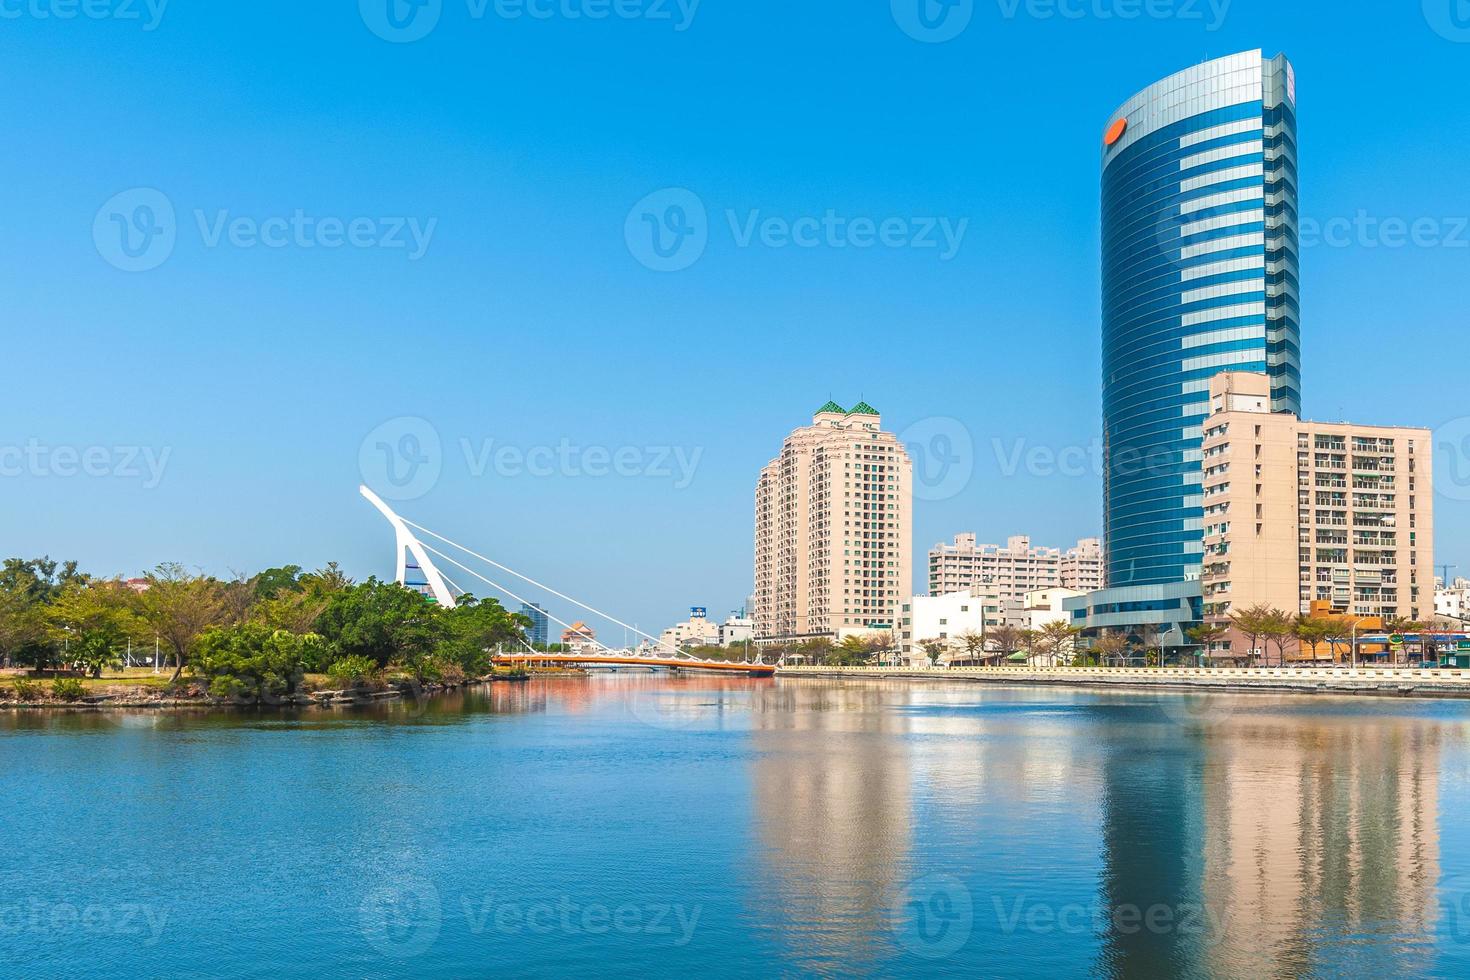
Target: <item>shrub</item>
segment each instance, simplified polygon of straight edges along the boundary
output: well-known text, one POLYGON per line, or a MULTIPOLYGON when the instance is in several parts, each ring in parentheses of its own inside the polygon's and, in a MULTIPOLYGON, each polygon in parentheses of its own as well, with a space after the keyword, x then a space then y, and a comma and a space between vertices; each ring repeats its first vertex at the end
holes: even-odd
POLYGON ((14 682, 15 695, 18 700, 25 702, 39 701, 43 695, 42 686, 39 682, 17 678, 14 682))
POLYGON ((81 700, 85 695, 85 689, 80 679, 74 678, 58 678, 53 681, 52 694, 59 700, 66 702, 75 702, 81 700))
POLYGON ((340 658, 332 663, 328 669, 329 676, 335 681, 342 683, 353 684, 373 678, 378 670, 377 662, 366 656, 354 655, 340 658))
POLYGON ((258 624, 247 623, 231 627, 209 629, 202 637, 192 665, 195 673, 208 682, 211 695, 218 697, 231 697, 243 694, 257 694, 264 697, 292 693, 303 678, 304 652, 318 641, 316 637, 297 635, 285 630, 274 630, 258 624))

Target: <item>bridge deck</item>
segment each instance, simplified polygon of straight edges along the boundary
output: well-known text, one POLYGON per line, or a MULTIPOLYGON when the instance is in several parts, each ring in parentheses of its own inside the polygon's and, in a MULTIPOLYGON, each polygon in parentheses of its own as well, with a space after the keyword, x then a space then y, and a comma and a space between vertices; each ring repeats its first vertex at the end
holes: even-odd
POLYGON ((534 663, 575 664, 599 664, 649 667, 654 666, 696 670, 706 670, 743 673, 762 676, 774 676, 775 667, 771 665, 733 662, 642 657, 621 657, 603 654, 527 654, 502 655, 495 657, 496 663, 530 664, 534 663))

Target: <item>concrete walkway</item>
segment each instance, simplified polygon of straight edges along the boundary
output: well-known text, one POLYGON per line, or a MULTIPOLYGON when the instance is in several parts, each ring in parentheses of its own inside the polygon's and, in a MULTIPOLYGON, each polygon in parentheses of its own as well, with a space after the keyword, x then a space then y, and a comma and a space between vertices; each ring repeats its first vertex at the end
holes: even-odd
POLYGON ((810 677, 865 679, 904 679, 960 681, 1006 684, 1168 689, 1227 692, 1256 691, 1422 697, 1470 697, 1470 670, 1360 667, 1356 669, 1295 667, 1273 668, 1137 668, 1047 668, 1014 666, 994 667, 930 668, 796 666, 779 668, 776 675, 789 678, 810 677))

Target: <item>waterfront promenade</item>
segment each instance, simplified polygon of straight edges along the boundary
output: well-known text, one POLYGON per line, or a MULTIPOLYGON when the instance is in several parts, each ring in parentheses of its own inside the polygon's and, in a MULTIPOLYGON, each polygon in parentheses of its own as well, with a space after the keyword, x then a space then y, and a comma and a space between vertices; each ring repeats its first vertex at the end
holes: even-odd
POLYGON ((1139 667, 1025 667, 1021 666, 932 668, 791 666, 778 668, 778 677, 887 679, 900 678, 1050 686, 1101 687, 1144 689, 1180 689, 1237 693, 1255 691, 1281 693, 1470 698, 1470 670, 1399 667, 1318 668, 1289 666, 1272 668, 1196 667, 1147 668, 1139 667))

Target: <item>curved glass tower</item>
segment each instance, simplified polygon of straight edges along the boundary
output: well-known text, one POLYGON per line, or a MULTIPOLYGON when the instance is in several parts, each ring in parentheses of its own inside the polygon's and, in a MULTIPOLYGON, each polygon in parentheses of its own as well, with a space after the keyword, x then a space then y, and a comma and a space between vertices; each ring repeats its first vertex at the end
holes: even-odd
POLYGON ((1223 370, 1261 371, 1271 375, 1272 410, 1300 412, 1296 126, 1294 69, 1283 55, 1269 60, 1256 50, 1201 64, 1156 83, 1130 98, 1114 114, 1106 131, 1102 163, 1103 417, 1107 461, 1105 499, 1108 589, 1171 584, 1199 579, 1202 555, 1201 443, 1210 377, 1223 370))

